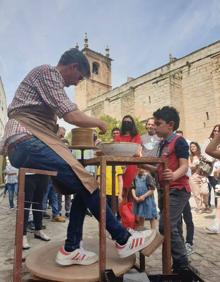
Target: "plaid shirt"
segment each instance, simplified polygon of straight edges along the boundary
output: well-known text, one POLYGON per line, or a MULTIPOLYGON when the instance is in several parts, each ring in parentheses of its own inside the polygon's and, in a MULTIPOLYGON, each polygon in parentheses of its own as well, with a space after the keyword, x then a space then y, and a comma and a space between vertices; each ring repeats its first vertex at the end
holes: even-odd
MULTIPOLYGON (((21 108, 45 105, 49 106, 59 118, 62 118, 64 114, 78 109, 77 105, 71 102, 71 101, 64 90, 64 80, 61 74, 56 68, 49 65, 43 65, 33 69, 24 79, 19 86, 16 92, 13 100, 8 109, 8 114, 12 111, 16 113, 17 108, 20 112, 21 108)), ((22 126, 14 119, 9 119, 6 125, 4 135, 0 145, 0 150, 1 152, 8 138, 18 134, 32 134, 26 128, 22 126)))

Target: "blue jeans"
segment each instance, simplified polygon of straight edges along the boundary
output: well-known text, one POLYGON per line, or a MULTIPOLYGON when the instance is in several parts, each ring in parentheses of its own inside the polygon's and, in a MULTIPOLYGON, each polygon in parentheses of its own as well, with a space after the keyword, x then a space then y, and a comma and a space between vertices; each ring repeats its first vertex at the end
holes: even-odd
POLYGON ((17 183, 8 183, 6 184, 7 186, 9 201, 9 206, 10 208, 14 208, 14 194, 16 191, 17 187, 17 183))
MULTIPOLYGON (((17 168, 23 167, 48 170, 53 171, 57 171, 58 175, 54 179, 69 189, 71 189, 75 196, 72 203, 70 214, 70 218, 67 233, 67 238, 65 242, 65 246, 66 250, 73 250, 79 247, 80 242, 82 239, 82 232, 85 215, 87 207, 90 210, 97 220, 99 220, 99 190, 97 189, 91 194, 84 186, 68 164, 50 148, 44 143, 37 138, 33 137, 16 145, 13 149, 8 152, 9 158, 12 165, 17 168)), ((130 234, 117 220, 108 206, 106 207, 106 228, 111 235, 113 240, 115 240, 120 244, 124 244, 129 239, 130 234)))
POLYGON ((57 216, 59 215, 58 200, 58 196, 54 189, 53 184, 50 182, 48 185, 47 190, 44 196, 43 201, 43 210, 45 210, 46 212, 47 206, 47 202, 49 198, 51 205, 52 209, 52 213, 53 217, 57 216))

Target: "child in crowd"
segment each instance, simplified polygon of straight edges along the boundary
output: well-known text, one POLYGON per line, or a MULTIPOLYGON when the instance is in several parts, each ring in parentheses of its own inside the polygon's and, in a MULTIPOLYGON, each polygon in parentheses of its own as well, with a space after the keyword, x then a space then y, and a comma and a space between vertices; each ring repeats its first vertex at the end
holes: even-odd
MULTIPOLYGON (((121 166, 116 166, 115 169, 115 188, 116 204, 116 208, 118 212, 118 202, 119 204, 122 200, 123 179, 122 177, 123 173, 121 166)), ((112 189, 112 168, 111 166, 107 166, 106 169, 106 199, 108 204, 111 209, 112 207, 112 194, 113 196, 112 189)), ((99 183, 100 181, 100 166, 97 171, 97 179, 99 183)))
POLYGON ((178 129, 180 120, 179 115, 175 108, 167 106, 164 107, 152 113, 155 119, 156 130, 156 134, 163 139, 159 147, 159 157, 167 161, 168 165, 167 169, 163 170, 163 167, 160 163, 157 168, 159 185, 158 194, 160 211, 159 230, 162 234, 164 230, 163 217, 163 207, 161 193, 163 195, 164 181, 169 181, 170 185, 170 213, 171 235, 171 250, 173 262, 173 271, 177 273, 183 273, 188 272, 189 268, 185 245, 182 236, 179 224, 181 221, 183 211, 190 197, 190 188, 187 173, 188 169, 189 147, 185 139, 181 136, 177 136, 174 132, 178 129))
POLYGON ((141 168, 138 169, 138 174, 135 178, 133 182, 132 190, 132 194, 134 201, 134 214, 136 215, 137 227, 144 227, 144 225, 145 219, 150 220, 151 228, 154 229, 156 228, 157 219, 157 213, 156 206, 154 198, 154 192, 155 186, 154 181, 151 175, 141 168))

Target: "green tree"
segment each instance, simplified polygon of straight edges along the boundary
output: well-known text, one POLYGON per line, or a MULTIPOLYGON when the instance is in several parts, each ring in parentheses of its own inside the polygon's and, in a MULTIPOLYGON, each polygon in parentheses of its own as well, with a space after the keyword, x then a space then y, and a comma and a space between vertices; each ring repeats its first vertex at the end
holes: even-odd
POLYGON ((142 134, 146 133, 145 124, 146 123, 144 123, 137 118, 134 118, 136 126, 140 135, 144 135, 142 134))
POLYGON ((105 142, 108 142, 112 140, 112 137, 111 132, 114 127, 119 127, 119 121, 116 119, 108 115, 104 115, 100 117, 100 119, 106 122, 108 126, 108 128, 106 134, 102 135, 98 135, 98 138, 105 142))

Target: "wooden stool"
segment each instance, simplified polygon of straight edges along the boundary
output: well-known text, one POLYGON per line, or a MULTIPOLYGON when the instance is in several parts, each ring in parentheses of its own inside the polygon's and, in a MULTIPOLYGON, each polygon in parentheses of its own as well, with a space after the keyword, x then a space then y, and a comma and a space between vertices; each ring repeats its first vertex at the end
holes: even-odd
POLYGON ((15 246, 13 272, 13 282, 19 282, 21 281, 21 277, 22 255, 23 233, 24 219, 24 214, 25 184, 25 174, 28 173, 38 174, 43 175, 54 176, 58 175, 56 171, 51 171, 34 169, 26 168, 21 168, 19 169, 18 182, 18 192, 17 203, 16 220, 15 241, 15 246))

